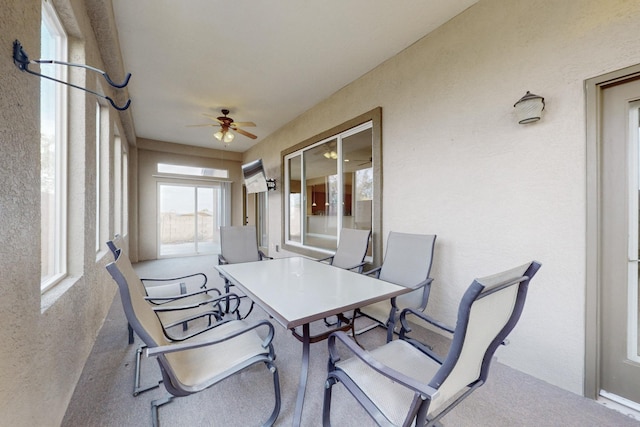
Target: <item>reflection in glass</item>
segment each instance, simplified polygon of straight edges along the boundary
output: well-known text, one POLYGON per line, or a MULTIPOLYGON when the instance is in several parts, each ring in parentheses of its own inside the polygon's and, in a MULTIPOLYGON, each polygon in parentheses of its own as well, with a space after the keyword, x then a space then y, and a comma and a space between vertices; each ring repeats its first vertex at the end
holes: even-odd
POLYGON ((307 193, 312 196, 307 198, 305 205, 305 222, 304 245, 328 249, 333 249, 337 248, 338 204, 339 199, 337 178, 338 158, 338 142, 335 138, 304 152, 305 185, 307 193))
POLYGON ((289 219, 289 232, 288 239, 291 241, 301 243, 301 160, 301 156, 299 155, 288 160, 289 180, 288 184, 289 186, 289 219))

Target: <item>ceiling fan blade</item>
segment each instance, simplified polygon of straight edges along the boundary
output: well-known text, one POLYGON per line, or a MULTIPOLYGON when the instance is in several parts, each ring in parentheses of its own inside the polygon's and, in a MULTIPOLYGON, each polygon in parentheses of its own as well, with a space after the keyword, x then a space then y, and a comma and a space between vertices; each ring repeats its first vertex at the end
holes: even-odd
POLYGON ((257 136, 243 130, 238 128, 235 128, 234 131, 252 139, 256 139, 257 137, 257 136))
POLYGON ((256 125, 255 123, 251 122, 233 122, 232 124, 233 126, 242 127, 255 127, 256 125))
POLYGON ((213 124, 200 124, 190 125, 186 125, 186 127, 198 127, 213 126, 217 126, 219 125, 215 124, 211 123, 213 124))

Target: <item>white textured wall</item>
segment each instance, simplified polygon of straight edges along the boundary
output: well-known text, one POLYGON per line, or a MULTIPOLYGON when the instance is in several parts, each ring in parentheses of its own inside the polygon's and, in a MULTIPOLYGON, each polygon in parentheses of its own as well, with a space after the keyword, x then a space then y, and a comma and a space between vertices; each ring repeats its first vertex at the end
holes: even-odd
MULTIPOLYGON (((438 234, 429 312, 453 324, 459 298, 473 279, 535 258, 544 264, 531 287, 530 296, 521 321, 511 338, 511 345, 498 351, 500 361, 576 393, 582 393, 584 369, 585 265, 585 111, 584 80, 617 69, 640 63, 640 2, 619 0, 482 0, 444 26, 294 120, 245 155, 245 160, 262 157, 270 176, 281 175, 279 151, 380 105, 383 111, 383 236, 391 230, 438 234), (547 106, 542 121, 531 125, 517 125, 512 106, 527 90, 545 97, 547 106)), ((281 242, 281 190, 269 193, 270 249, 281 242)))
MULTIPOLYGON (((57 426, 61 422, 74 389, 117 288, 103 267, 111 258, 104 249, 96 258, 95 247, 95 192, 89 190, 95 188, 95 108, 95 97, 76 90, 69 91, 69 101, 76 126, 70 132, 70 162, 74 171, 68 184, 69 204, 69 259, 70 277, 43 296, 40 290, 40 159, 39 78, 19 71, 12 62, 12 42, 18 38, 31 59, 39 58, 41 0, 4 0, 0 8, 0 43, 2 54, 0 62, 0 226, 0 376, 0 424, 8 426, 57 426), (86 170, 78 166, 84 163, 88 164, 86 170)), ((68 29, 75 47, 85 45, 86 63, 102 68, 96 44, 82 0, 55 0, 64 22, 74 23, 68 29)), ((95 90, 95 79, 87 79, 85 83, 95 90)), ((123 345, 126 345, 126 327, 123 323, 123 345)))

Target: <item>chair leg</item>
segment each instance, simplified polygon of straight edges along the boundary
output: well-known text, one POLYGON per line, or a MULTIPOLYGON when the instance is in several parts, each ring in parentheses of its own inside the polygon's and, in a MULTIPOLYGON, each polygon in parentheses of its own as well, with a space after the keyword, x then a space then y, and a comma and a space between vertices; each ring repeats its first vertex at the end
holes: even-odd
POLYGON ((137 349, 136 353, 135 374, 133 392, 134 397, 140 394, 153 389, 158 388, 162 381, 161 379, 157 384, 145 387, 140 387, 140 369, 141 364, 142 354, 147 345, 142 345, 137 349))
POLYGON ((158 409, 159 407, 171 402, 175 396, 169 395, 163 398, 151 401, 152 423, 152 427, 159 427, 159 418, 158 409))
POLYGON ((332 398, 332 387, 335 383, 335 381, 332 377, 326 380, 325 385, 324 398, 323 402, 322 423, 323 427, 330 427, 331 423, 330 422, 331 398, 332 398))
POLYGON ((392 341, 393 339, 394 332, 395 326, 395 322, 394 320, 390 320, 388 323, 387 328, 387 335, 386 342, 388 343, 392 341))
POLYGON ((130 324, 127 324, 128 328, 128 342, 129 344, 133 344, 134 340, 134 333, 133 329, 130 324))
POLYGON ((272 363, 267 363, 267 366, 271 373, 273 377, 274 387, 275 403, 274 408, 269 418, 262 426, 273 426, 280 412, 281 406, 281 397, 279 379, 279 374, 276 366, 272 363))

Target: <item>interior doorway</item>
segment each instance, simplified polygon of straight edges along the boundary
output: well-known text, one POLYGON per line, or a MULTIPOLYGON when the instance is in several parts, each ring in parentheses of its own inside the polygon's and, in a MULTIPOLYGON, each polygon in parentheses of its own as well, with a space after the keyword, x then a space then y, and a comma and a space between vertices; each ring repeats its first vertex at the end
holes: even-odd
POLYGON ((587 84, 588 108, 588 217, 587 256, 588 260, 587 307, 587 357, 585 394, 596 399, 602 397, 635 410, 640 411, 640 390, 639 303, 639 246, 640 142, 640 67, 636 70, 627 70, 590 80, 587 84))

